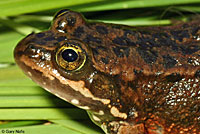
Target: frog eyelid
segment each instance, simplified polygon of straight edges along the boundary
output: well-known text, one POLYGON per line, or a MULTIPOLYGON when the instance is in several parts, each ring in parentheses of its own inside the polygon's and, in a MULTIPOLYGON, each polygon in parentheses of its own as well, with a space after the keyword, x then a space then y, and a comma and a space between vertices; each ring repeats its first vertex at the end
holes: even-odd
POLYGON ((54 20, 59 17, 62 16, 70 11, 69 9, 63 9, 59 11, 58 11, 54 17, 54 20))

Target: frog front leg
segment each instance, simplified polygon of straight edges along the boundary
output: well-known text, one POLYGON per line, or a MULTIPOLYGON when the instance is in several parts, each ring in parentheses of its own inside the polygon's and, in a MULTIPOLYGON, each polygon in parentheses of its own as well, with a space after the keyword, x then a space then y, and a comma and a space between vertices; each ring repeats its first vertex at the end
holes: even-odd
POLYGON ((104 131, 108 134, 164 134, 164 130, 162 125, 159 122, 159 121, 152 119, 146 119, 146 121, 144 122, 136 123, 133 121, 113 121, 105 123, 101 126, 104 131))
POLYGON ((107 130, 106 130, 108 134, 146 134, 144 126, 145 125, 141 123, 139 124, 134 124, 123 121, 112 121, 106 124, 108 125, 106 126, 107 130))

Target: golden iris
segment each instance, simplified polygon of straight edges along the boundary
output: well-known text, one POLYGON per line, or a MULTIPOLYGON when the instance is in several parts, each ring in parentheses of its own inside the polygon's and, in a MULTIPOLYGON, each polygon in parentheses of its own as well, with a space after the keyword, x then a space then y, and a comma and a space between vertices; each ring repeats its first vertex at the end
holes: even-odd
POLYGON ((86 55, 84 51, 78 46, 73 44, 67 44, 58 49, 57 53, 56 54, 56 60, 57 64, 63 68, 64 69, 68 71, 76 71, 80 69, 84 64, 86 59, 86 55))

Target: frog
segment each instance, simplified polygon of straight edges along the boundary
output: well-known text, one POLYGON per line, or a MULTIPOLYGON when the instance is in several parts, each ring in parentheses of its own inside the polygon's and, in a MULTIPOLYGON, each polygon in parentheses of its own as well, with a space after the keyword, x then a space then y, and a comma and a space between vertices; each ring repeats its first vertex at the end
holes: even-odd
POLYGON ((18 43, 14 50, 14 57, 17 64, 28 77, 45 89, 56 96, 88 112, 89 116, 94 123, 103 129, 106 134, 200 134, 200 20, 198 17, 191 21, 168 26, 156 26, 140 27, 89 21, 79 12, 66 9, 62 9, 56 13, 49 29, 45 31, 37 33, 32 33, 27 36, 18 43))

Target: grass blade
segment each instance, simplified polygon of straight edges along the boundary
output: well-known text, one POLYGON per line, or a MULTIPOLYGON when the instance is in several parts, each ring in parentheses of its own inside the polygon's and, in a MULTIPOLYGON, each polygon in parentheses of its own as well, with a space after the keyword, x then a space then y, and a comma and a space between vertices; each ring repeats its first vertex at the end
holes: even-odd
POLYGON ((36 86, 36 84, 26 77, 20 69, 16 66, 11 66, 11 67, 0 69, 0 87, 3 86, 36 86))
POLYGON ((109 1, 99 2, 99 4, 93 4, 82 6, 83 5, 79 6, 72 7, 77 10, 86 12, 93 11, 98 11, 113 10, 122 9, 139 8, 155 7, 168 6, 173 6, 183 4, 193 4, 200 3, 200 1, 198 0, 164 0, 166 1, 160 0, 129 0, 123 1, 125 0, 120 0, 116 1, 109 1))
POLYGON ((0 96, 0 109, 1 107, 6 108, 10 108, 8 107, 12 108, 23 107, 23 108, 28 107, 33 107, 31 108, 38 107, 44 107, 42 108, 51 107, 71 107, 73 106, 68 103, 56 97, 52 96, 0 96))
POLYGON ((9 133, 9 131, 14 133, 18 133, 33 134, 82 134, 84 133, 80 133, 80 132, 69 129, 60 125, 52 124, 48 125, 36 125, 32 126, 20 127, 8 128, 0 129, 0 133, 2 132, 2 134, 3 134, 3 132, 6 133, 6 132, 9 133))
POLYGON ((36 28, 33 28, 33 27, 20 24, 6 18, 0 18, 0 23, 1 23, 9 27, 22 34, 22 35, 26 35, 31 33, 32 32, 40 32, 40 30, 36 28))
POLYGON ((84 133, 89 134, 101 134, 103 133, 101 129, 95 125, 90 121, 84 120, 76 121, 78 120, 50 120, 50 121, 60 125, 68 128, 74 130, 84 133))
POLYGON ((0 10, 1 12, 0 17, 3 16, 12 16, 21 14, 26 13, 30 13, 35 12, 42 11, 50 9, 59 8, 75 5, 89 3, 94 2, 101 1, 103 0, 77 0, 73 1, 67 0, 69 1, 63 0, 56 1, 54 0, 43 0, 45 1, 39 0, 9 0, 5 1, 1 1, 0 4, 0 10))
POLYGON ((15 109, 8 108, 6 109, 0 109, 0 120, 52 120, 71 119, 88 119, 88 116, 86 112, 80 109, 74 108, 58 108, 60 109, 54 108, 17 108, 19 109, 15 108, 15 109))
POLYGON ((50 93, 49 93, 42 88, 38 86, 12 86, 6 85, 8 86, 0 86, 0 97, 3 96, 37 96, 50 95, 50 93))
POLYGON ((26 126, 40 124, 44 123, 44 121, 32 120, 28 121, 18 121, 6 122, 2 124, 0 124, 0 128, 2 129, 3 128, 8 128, 15 127, 26 126))

